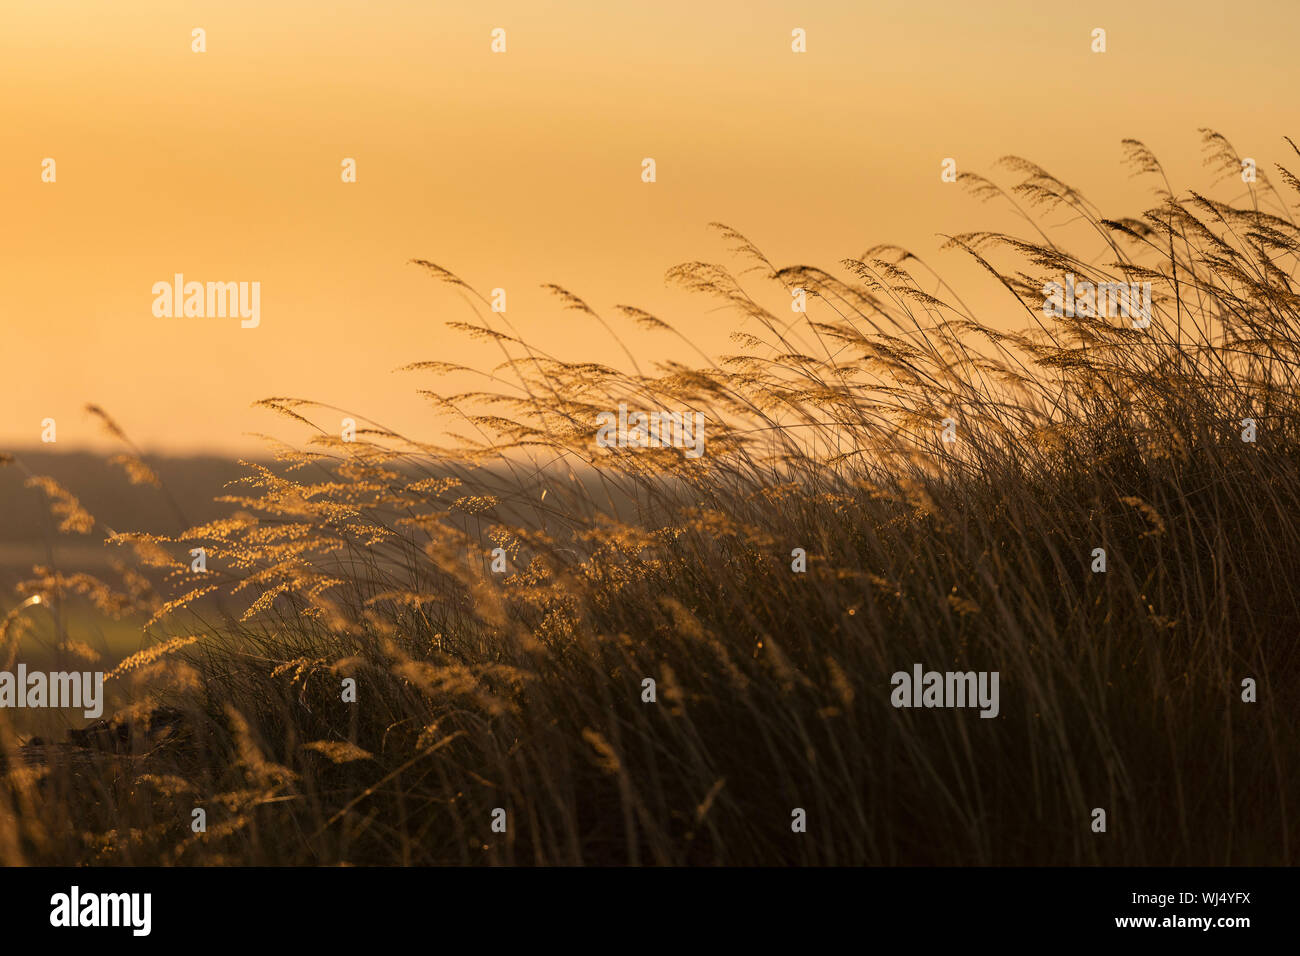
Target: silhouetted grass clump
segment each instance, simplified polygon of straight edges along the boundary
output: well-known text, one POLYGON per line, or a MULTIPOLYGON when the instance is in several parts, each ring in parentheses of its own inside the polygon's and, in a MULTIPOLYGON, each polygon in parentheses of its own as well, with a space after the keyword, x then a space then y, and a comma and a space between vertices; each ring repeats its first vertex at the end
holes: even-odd
MULTIPOLYGON (((776 268, 736 231, 721 231, 766 285, 809 294, 807 314, 770 312, 724 267, 688 262, 669 277, 731 306, 741 321, 737 354, 639 372, 554 357, 486 308, 458 328, 499 345, 503 360, 473 393, 422 392, 467 433, 457 445, 438 447, 371 426, 342 441, 326 406, 282 397, 263 403, 315 430, 312 451, 286 449, 230 489, 231 516, 173 536, 116 534, 110 540, 138 559, 117 589, 45 567, 20 592, 52 603, 83 597, 147 613, 160 642, 114 672, 133 702, 114 748, 12 752, 0 818, 0 854, 8 863, 575 864, 1296 863, 1300 596, 1290 574, 1300 563, 1300 354, 1295 199, 1261 177, 1230 202, 1172 190, 1142 144, 1126 142, 1130 161, 1158 181, 1156 205, 1137 219, 1107 220, 1078 193, 1028 161, 1005 161, 1021 180, 1009 190, 967 173, 976 194, 1012 204, 1031 223, 1056 212, 1092 225, 1101 255, 1074 256, 1034 224, 1034 239, 984 232, 950 238, 997 277, 1025 314, 1020 330, 980 322, 916 256, 887 245, 845 262, 839 276, 811 267, 776 268), (890 675, 916 664, 938 671, 999 671, 1001 710, 894 708, 890 675), (598 446, 596 417, 625 403, 632 409, 703 412, 708 452, 598 446), (1150 327, 1111 317, 1043 317, 1045 282, 1152 283, 1150 327), (807 832, 791 832, 793 809, 806 810, 807 832), (192 831, 194 808, 206 810, 207 832, 192 831), (1106 810, 1107 832, 1093 832, 1093 809, 1106 810)), ((68 491, 42 483, 70 534, 95 527, 68 491)), ((1220 135, 1205 133, 1208 158, 1236 178, 1238 156, 1220 135)), ((626 320, 676 336, 669 323, 633 307, 619 307, 626 320)), ((432 360, 409 367, 427 377, 475 372, 432 360)), ((19 608, 3 624, 11 659, 26 619, 19 608)), ((555 288, 565 305, 605 321, 574 294, 555 288)), ((436 277, 477 295, 450 271, 420 261, 436 277)))

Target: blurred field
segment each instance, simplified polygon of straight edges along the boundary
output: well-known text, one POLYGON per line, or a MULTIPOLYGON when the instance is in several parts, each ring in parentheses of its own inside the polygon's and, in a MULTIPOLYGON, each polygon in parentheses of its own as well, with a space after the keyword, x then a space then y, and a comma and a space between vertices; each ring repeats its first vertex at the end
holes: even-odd
MULTIPOLYGON (((31 473, 49 476, 66 488, 75 488, 79 501, 107 527, 159 533, 176 532, 224 513, 225 509, 212 500, 223 492, 224 484, 243 474, 237 462, 215 457, 167 458, 152 456, 147 460, 166 489, 135 485, 120 465, 110 464, 108 457, 84 452, 61 452, 57 444, 24 449, 8 449, 31 473)), ((0 468, 0 498, 6 505, 0 512, 0 582, 6 590, 35 565, 55 554, 69 566, 106 568, 117 552, 100 541, 60 534, 40 490, 25 487, 26 473, 19 467, 0 468)))
MULTIPOLYGON (((226 511, 214 501, 226 483, 243 473, 236 462, 216 457, 166 458, 150 457, 150 465, 165 483, 165 489, 134 485, 120 466, 110 463, 107 456, 81 452, 58 452, 57 445, 12 451, 16 464, 0 470, 0 573, 0 619, 9 615, 22 603, 15 590, 19 582, 31 578, 35 567, 42 566, 112 577, 114 564, 123 564, 122 550, 102 540, 111 528, 125 528, 156 533, 177 532, 226 511), (42 491, 24 485, 28 472, 46 476, 76 491, 79 502, 100 519, 104 535, 71 535, 58 532, 59 519, 51 514, 42 491)), ((115 619, 87 601, 74 598, 62 603, 34 607, 22 612, 30 627, 17 642, 17 658, 36 670, 109 670, 131 655, 156 642, 176 621, 144 631, 147 614, 135 610, 115 619), (66 651, 68 640, 82 644, 96 655, 93 661, 66 651)), ((60 737, 66 729, 86 723, 78 711, 13 709, 7 712, 9 741, 35 734, 60 737)), ((109 697, 106 714, 128 702, 120 692, 109 697)))

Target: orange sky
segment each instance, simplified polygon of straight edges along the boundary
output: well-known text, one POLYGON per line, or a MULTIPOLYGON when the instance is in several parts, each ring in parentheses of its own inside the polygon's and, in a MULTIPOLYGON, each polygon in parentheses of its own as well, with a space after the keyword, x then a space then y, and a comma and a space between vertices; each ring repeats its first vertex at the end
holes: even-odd
MULTIPOLYGON (((733 321, 707 302, 664 288, 664 271, 682 260, 726 257, 706 223, 719 219, 745 232, 778 263, 834 264, 882 241, 910 247, 950 274, 980 282, 935 235, 1009 224, 937 175, 942 157, 986 174, 1001 154, 1025 154, 1072 183, 1114 216, 1140 212, 1146 195, 1119 165, 1121 137, 1139 137, 1155 150, 1179 184, 1208 189, 1196 128, 1211 125, 1263 166, 1287 159, 1281 135, 1298 136, 1300 2, 1260 2, 847 2, 317 2, 313 3, 7 0, 0 8, 0 304, 4 366, 0 381, 0 448, 36 444, 42 418, 55 417, 62 449, 99 443, 98 426, 80 411, 87 401, 105 406, 143 447, 166 451, 254 451, 253 430, 302 439, 295 426, 248 405, 268 395, 306 396, 350 408, 415 436, 437 440, 437 420, 413 392, 437 382, 391 370, 413 360, 494 361, 441 324, 472 317, 457 295, 406 262, 415 256, 441 263, 483 290, 506 287, 514 326, 565 356, 618 364, 621 352, 588 318, 558 309, 538 285, 557 281, 603 311, 620 302, 654 311, 710 347, 723 349, 733 321), (179 272, 196 281, 260 281, 261 323, 243 330, 238 319, 155 318, 151 287, 179 272), (1092 28, 1108 30, 1108 53, 1089 52, 1092 28), (340 182, 342 158, 357 158, 358 183, 340 182), (490 53, 490 30, 507 29, 507 53, 490 53), (807 30, 808 53, 790 52, 792 28, 807 30), (641 183, 641 159, 656 158, 658 182, 641 183), (207 30, 207 53, 191 53, 191 28, 207 30), (41 183, 42 158, 57 160, 57 183, 41 183)), ((685 357, 668 338, 632 337, 647 356, 685 357)))

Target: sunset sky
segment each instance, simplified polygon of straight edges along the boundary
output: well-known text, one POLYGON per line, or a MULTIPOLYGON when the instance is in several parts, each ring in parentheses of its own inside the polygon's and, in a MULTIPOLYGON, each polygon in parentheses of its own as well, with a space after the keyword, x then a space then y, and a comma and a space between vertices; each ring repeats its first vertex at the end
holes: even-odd
MULTIPOLYGON (((937 235, 1010 224, 938 175, 942 157, 988 175, 999 155, 1024 154, 1076 186, 1111 215, 1137 214, 1148 204, 1145 186, 1121 167, 1121 138, 1141 138, 1164 162, 1176 186, 1211 189, 1214 177, 1200 163, 1198 127, 1215 127, 1261 166, 1300 165, 1281 137, 1298 135, 1300 5, 1293 0, 1049 3, 952 0, 681 2, 153 2, 7 0, 0 8, 0 308, 3 326, 0 449, 38 444, 42 418, 56 418, 60 449, 97 445, 103 436, 81 407, 99 403, 147 450, 255 452, 254 430, 300 440, 301 430, 249 405, 267 396, 309 397, 348 408, 418 437, 437 440, 437 420, 414 392, 437 381, 391 370, 424 358, 489 363, 497 357, 442 325, 474 317, 456 293, 407 262, 420 256, 449 268, 480 289, 507 288, 511 323, 561 356, 618 364, 621 353, 589 318, 561 310, 539 284, 563 284, 613 319, 616 302, 654 311, 710 348, 723 348, 734 320, 708 302, 665 287, 664 271, 684 259, 726 260, 725 246, 705 226, 720 220, 746 233, 777 263, 828 267, 884 241, 910 247, 945 272, 979 281, 937 235), (180 272, 192 280, 261 282, 261 326, 242 330, 237 319, 155 318, 151 286, 180 272), (340 182, 342 158, 357 159, 358 183, 340 182), (1090 52, 1092 28, 1107 29, 1108 52, 1090 52), (641 182, 641 158, 656 158, 658 182, 641 182), (489 51, 493 27, 507 30, 507 53, 489 51), (807 30, 807 54, 790 52, 793 28, 807 30), (192 28, 206 29, 207 53, 191 53, 192 28), (56 159, 57 183, 40 181, 44 157, 56 159)), ((689 357, 668 338, 635 338, 648 357, 689 357)))

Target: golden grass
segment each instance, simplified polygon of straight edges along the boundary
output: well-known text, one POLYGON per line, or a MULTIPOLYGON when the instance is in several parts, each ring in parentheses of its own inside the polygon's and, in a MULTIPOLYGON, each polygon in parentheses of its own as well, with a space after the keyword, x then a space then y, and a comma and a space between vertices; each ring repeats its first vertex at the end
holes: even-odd
MULTIPOLYGON (((1008 189, 967 173, 967 187, 1023 211, 1035 238, 972 232, 948 241, 986 267, 1026 314, 1021 330, 982 324, 915 255, 884 245, 843 263, 843 278, 811 267, 777 268, 734 229, 720 232, 763 282, 809 291, 807 316, 772 314, 725 267, 696 261, 673 269, 669 279, 724 302, 745 324, 736 353, 634 372, 560 358, 527 341, 454 273, 421 259, 417 265, 480 302, 476 321, 449 323, 501 349, 479 392, 421 391, 462 436, 444 448, 367 424, 352 443, 333 437, 330 407, 282 396, 262 405, 314 431, 314 451, 281 450, 278 469, 254 466, 228 497, 232 516, 174 536, 117 536, 143 559, 122 591, 45 571, 23 593, 130 606, 155 620, 223 596, 195 645, 163 644, 135 659, 139 698, 183 709, 186 732, 144 754, 91 768, 11 759, 0 797, 0 859, 7 863, 530 864, 1295 863, 1299 596, 1288 573, 1300 559, 1300 354, 1295 203, 1261 176, 1243 203, 1173 193, 1153 155, 1128 141, 1130 163, 1155 179, 1157 204, 1137 219, 1106 219, 1079 193, 1024 159, 1003 164, 1021 179, 1008 189), (1001 672, 1002 714, 891 708, 889 675, 912 665, 1001 672), (707 420, 707 454, 597 448, 595 416, 624 402, 637 409, 700 410, 707 420), (1149 330, 1104 318, 1043 318, 1042 285, 1067 273, 1094 282, 1152 282, 1155 315, 1149 330), (1072 255, 1032 218, 1058 209, 1092 225, 1102 256, 1072 255), (209 572, 191 572, 188 552, 205 548, 209 572), (1108 810, 1109 832, 1090 832, 1094 807, 1108 810), (790 832, 794 807, 807 809, 808 833, 790 832), (791 572, 791 549, 807 550, 807 573, 791 572), (507 573, 489 571, 493 547, 508 554, 507 573), (1107 549, 1107 573, 1089 570, 1095 547, 1107 549), (1258 681, 1258 703, 1240 700, 1245 677, 1258 681), (193 808, 206 809, 208 831, 191 832, 193 808), (1257 442, 1241 441, 1242 418, 1258 423, 1257 442), (958 442, 941 441, 944 418, 957 422, 958 442), (493 809, 507 810, 506 833, 491 830, 493 809), (341 700, 344 678, 356 681, 357 703, 341 700), (657 682, 657 702, 642 700, 644 678, 657 682)), ((92 530, 70 493, 39 481, 68 532, 92 530)), ((621 305, 624 320, 686 340, 664 319, 621 305)), ((1235 174, 1236 151, 1207 131, 1208 158, 1235 174)), ((407 371, 433 380, 456 367, 418 360, 407 371)), ((605 321, 573 292, 553 287, 563 305, 605 321)), ((122 459, 133 482, 153 475, 135 454, 122 459)))

